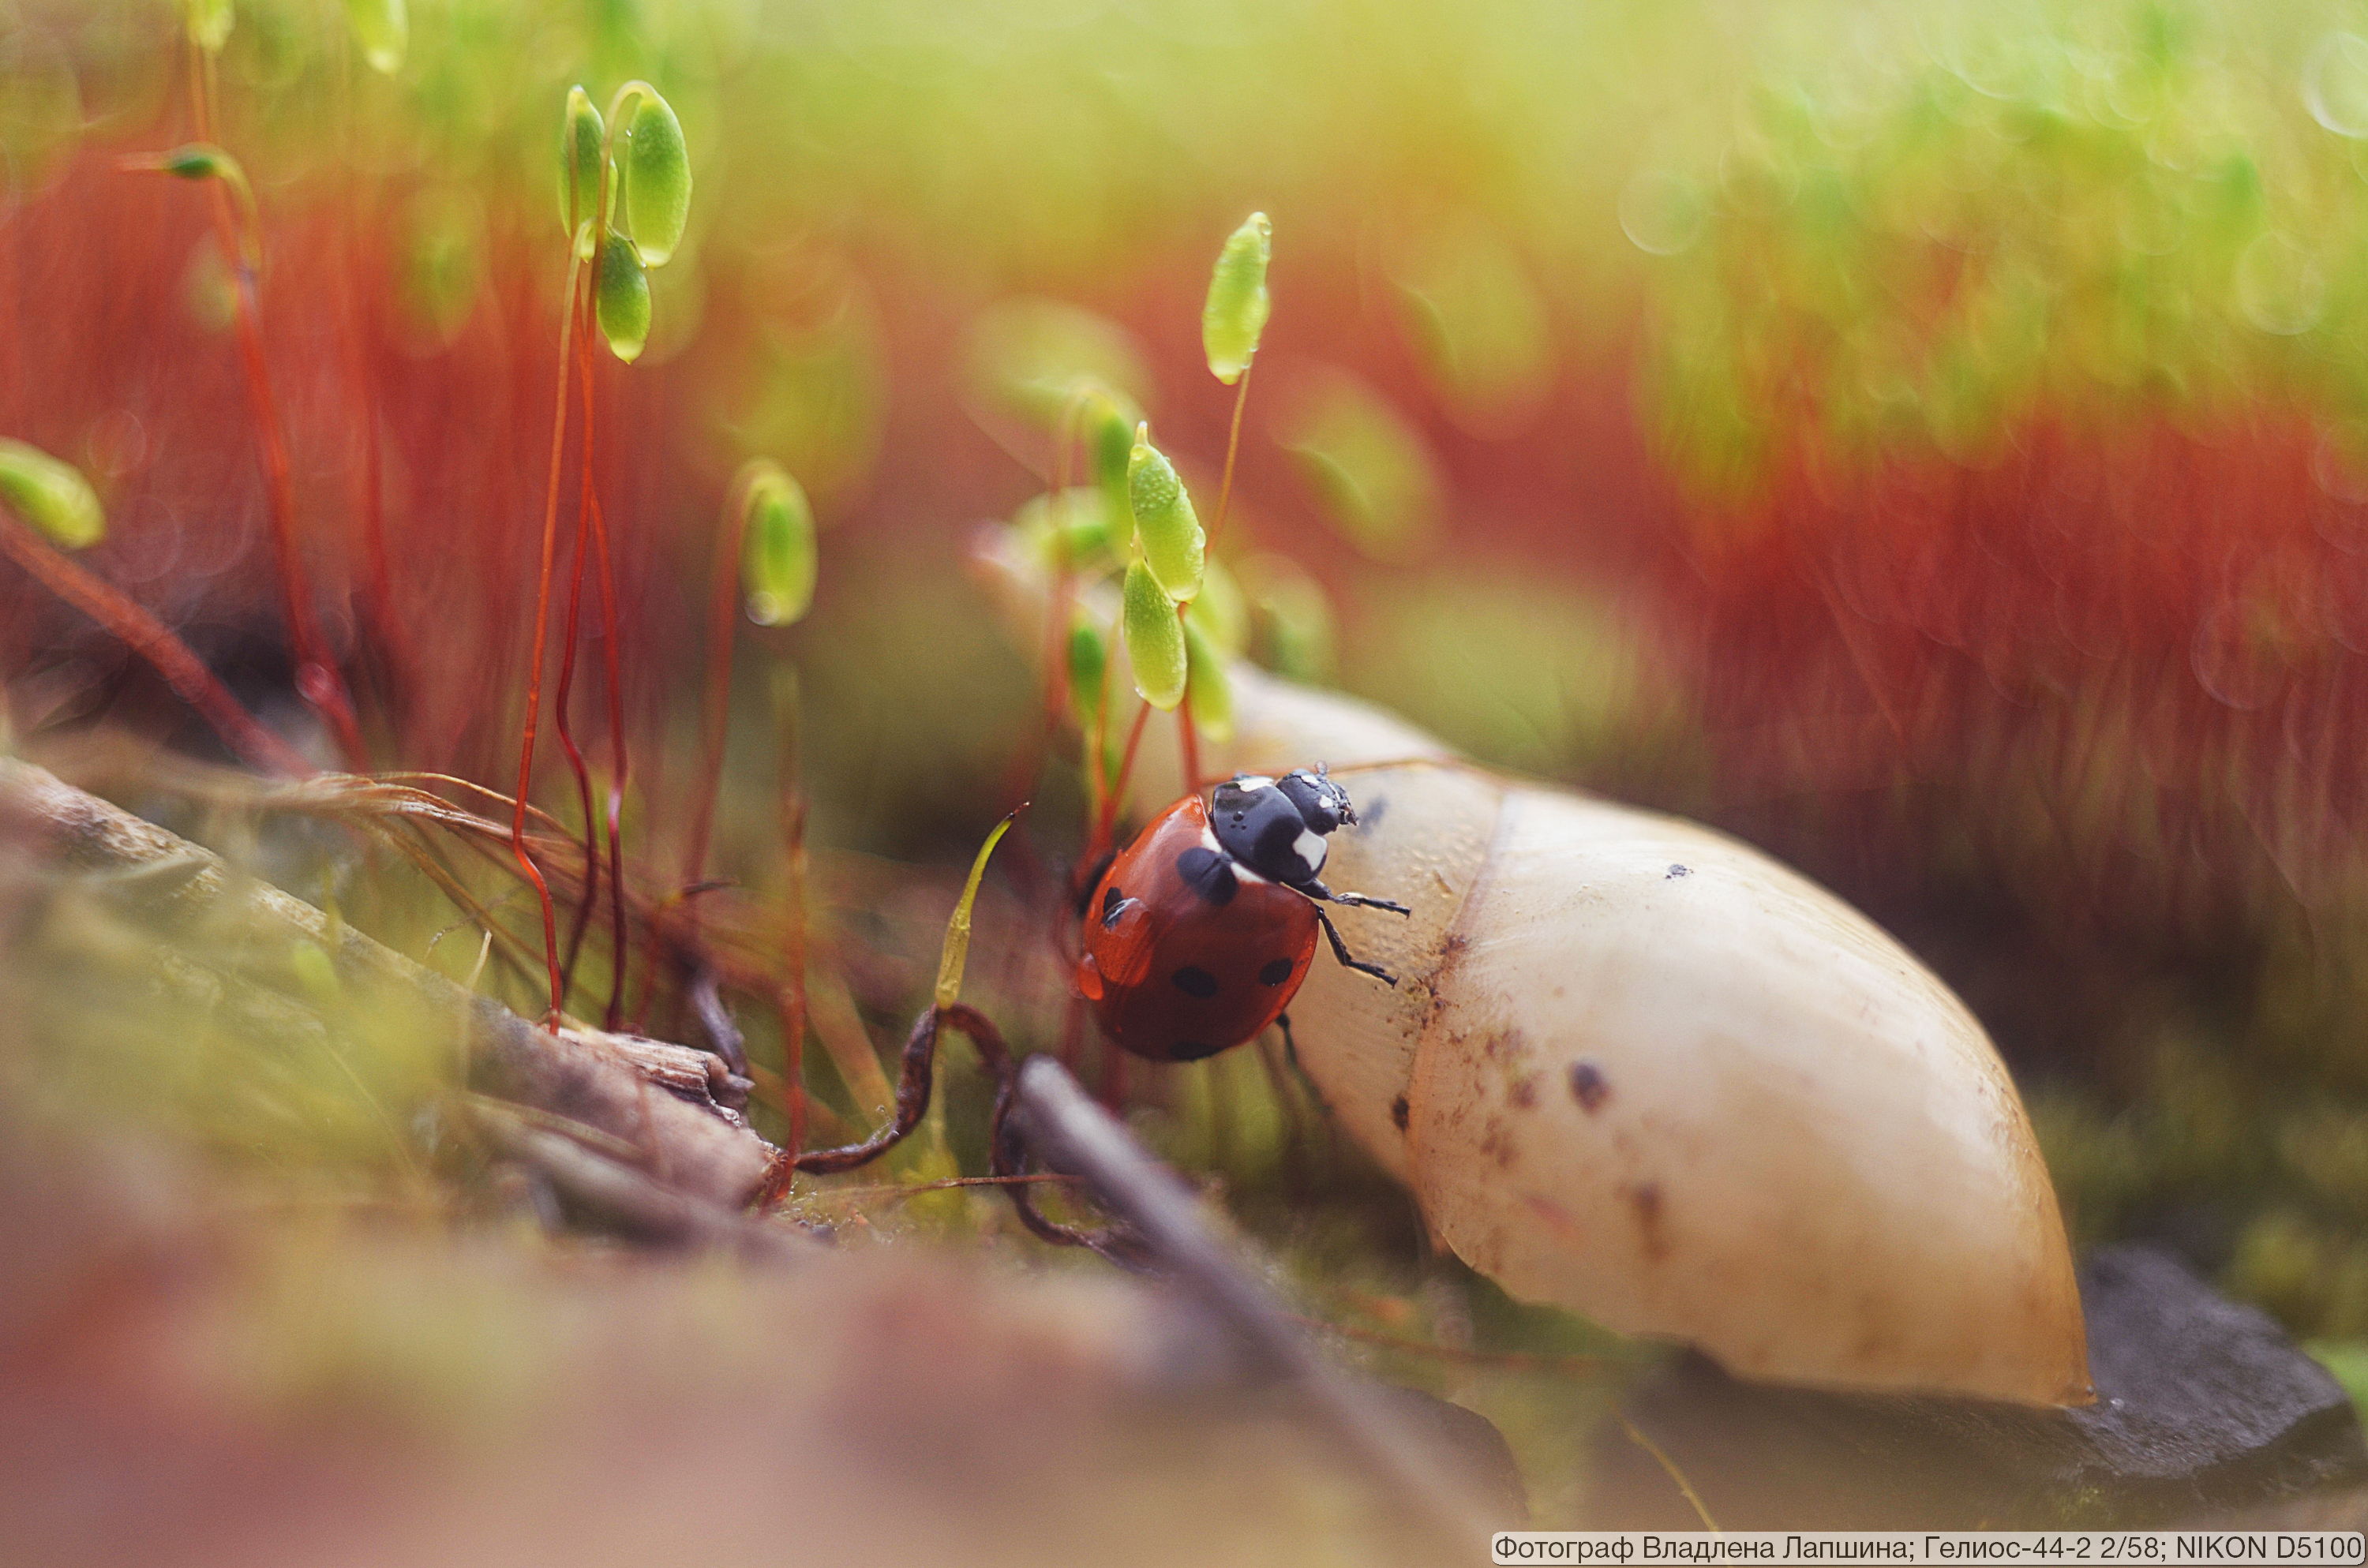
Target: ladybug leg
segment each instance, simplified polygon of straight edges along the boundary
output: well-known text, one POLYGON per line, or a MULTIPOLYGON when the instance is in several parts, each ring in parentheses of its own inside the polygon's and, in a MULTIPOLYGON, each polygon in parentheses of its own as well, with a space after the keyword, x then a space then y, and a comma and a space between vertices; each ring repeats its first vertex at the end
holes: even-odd
POLYGON ((1351 892, 1337 892, 1327 888, 1319 881, 1311 880, 1297 885, 1299 890, 1314 899, 1334 903, 1346 907, 1371 907, 1410 915, 1408 907, 1395 902, 1351 892))
POLYGON ((1345 967, 1371 975, 1394 987, 1398 983, 1396 977, 1379 966, 1357 960, 1352 956, 1338 931, 1319 904, 1314 911, 1328 940, 1337 960, 1345 967))
POLYGON ((1298 1055, 1288 1016, 1285 1012, 1278 1016, 1276 1023, 1282 1036, 1284 1062, 1289 1072, 1317 1110, 1327 1116, 1331 1115, 1331 1108, 1321 1090, 1307 1073, 1298 1055))

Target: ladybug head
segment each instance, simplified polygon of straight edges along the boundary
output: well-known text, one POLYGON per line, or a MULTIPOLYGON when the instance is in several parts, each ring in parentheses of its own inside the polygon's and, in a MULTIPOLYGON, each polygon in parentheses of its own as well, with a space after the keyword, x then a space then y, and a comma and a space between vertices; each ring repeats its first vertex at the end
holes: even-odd
POLYGON ((1346 790, 1322 772, 1301 769, 1279 780, 1261 776, 1241 775, 1214 790, 1210 812, 1212 828, 1224 851, 1251 870, 1272 881, 1297 886, 1317 878, 1326 858, 1326 835, 1357 820, 1346 790))
POLYGON ((1278 781, 1276 787, 1295 806, 1308 827, 1320 835, 1328 835, 1343 824, 1354 824, 1358 821, 1346 789, 1327 777, 1321 764, 1314 773, 1300 768, 1278 781))

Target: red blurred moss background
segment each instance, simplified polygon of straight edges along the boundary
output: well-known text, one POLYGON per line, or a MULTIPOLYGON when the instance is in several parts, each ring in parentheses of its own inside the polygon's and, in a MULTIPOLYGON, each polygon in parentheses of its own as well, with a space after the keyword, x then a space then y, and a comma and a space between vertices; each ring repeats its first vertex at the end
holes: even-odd
MULTIPOLYGON (((564 89, 647 75, 682 109, 701 185, 692 244, 661 279, 648 360, 601 369, 598 474, 622 573, 624 672, 640 775, 628 822, 645 847, 672 843, 691 781, 700 614, 715 506, 737 461, 761 451, 801 473, 827 524, 820 611, 783 645, 805 675, 818 840, 901 855, 951 854, 1000 809, 979 790, 1029 739, 1027 680, 962 576, 963 538, 1043 487, 1043 452, 996 404, 969 333, 993 306, 1038 296, 1095 311, 1129 335, 1162 444, 1214 470, 1229 405, 1202 375, 1193 323, 1215 242, 1254 206, 1275 217, 1275 312, 1251 404, 1236 540, 1291 555, 1328 586, 1342 625, 1335 675, 1490 759, 1707 817, 1803 865, 1892 923, 1966 992, 2026 1078, 2081 1229, 2169 1233, 2307 1328, 2368 1334, 2368 1042, 2358 1028, 2368 480, 2367 45, 2315 7, 1770 8, 1313 6, 480 6, 416 4, 410 59, 382 80, 310 8, 245 6, 223 64, 223 140, 256 175, 267 232, 264 318, 323 614, 376 711, 376 761, 501 782, 515 742, 564 255, 548 189, 564 89)), ((118 161, 187 138, 176 28, 146 7, 17 5, 5 19, 9 192, 0 214, 0 430, 73 458, 100 484, 114 528, 90 562, 178 627, 267 715, 293 726, 256 467, 199 199, 118 161)), ((13 574, 0 576, 0 655, 20 744, 112 719, 206 744, 120 649, 13 574)), ((718 859, 759 881, 769 819, 727 791, 718 859)))

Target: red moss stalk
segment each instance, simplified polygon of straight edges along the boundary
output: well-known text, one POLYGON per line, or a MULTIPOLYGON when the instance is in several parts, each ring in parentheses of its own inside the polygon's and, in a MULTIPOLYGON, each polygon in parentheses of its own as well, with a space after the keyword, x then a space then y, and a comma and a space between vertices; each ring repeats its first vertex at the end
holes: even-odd
POLYGON ((566 292, 568 306, 564 313, 552 432, 541 540, 533 626, 529 648, 529 676, 512 820, 511 846, 517 862, 536 891, 544 938, 550 991, 549 1021, 555 1026, 563 1006, 564 988, 553 907, 548 885, 525 846, 525 827, 540 711, 555 546, 559 484, 563 462, 570 361, 582 268, 571 244, 566 292))
MULTIPOLYGON (((367 771, 369 761, 345 679, 321 632, 302 557, 287 447, 264 352, 259 320, 259 294, 251 256, 260 252, 260 233, 243 234, 222 180, 207 180, 209 206, 217 244, 235 279, 234 310, 240 357, 249 407, 266 479, 267 501, 284 612, 296 666, 294 684, 302 698, 326 723, 349 770, 367 771)), ((192 62, 191 84, 193 117, 200 139, 211 139, 211 62, 208 59, 192 62)))
POLYGON ((575 968, 600 890, 599 825, 594 812, 588 768, 572 729, 570 711, 580 641, 585 582, 591 553, 589 535, 593 486, 591 460, 591 406, 588 356, 582 355, 579 347, 588 341, 592 326, 584 317, 586 303, 581 296, 570 301, 579 317, 576 332, 585 384, 584 429, 579 444, 580 483, 573 550, 573 569, 564 631, 560 677, 554 699, 554 727, 576 785, 583 824, 584 881, 570 926, 562 970, 562 997, 573 989, 575 968))
POLYGON ((604 631, 603 658, 612 766, 607 800, 606 824, 611 946, 614 971, 610 994, 604 1011, 604 1028, 614 1032, 621 1024, 629 966, 625 879, 621 855, 621 819, 630 766, 622 693, 620 640, 614 574, 602 507, 596 488, 587 494, 604 631))
MULTIPOLYGON (((1231 416, 1218 507, 1208 532, 1204 551, 1212 559, 1216 541, 1226 521, 1236 465, 1240 434, 1254 360, 1244 367, 1236 384, 1236 393, 1231 416)), ((1178 709, 1185 793, 1196 793, 1202 785, 1198 740, 1188 698, 1178 709)), ((1178 607, 1179 621, 1189 611, 1189 604, 1178 607)))

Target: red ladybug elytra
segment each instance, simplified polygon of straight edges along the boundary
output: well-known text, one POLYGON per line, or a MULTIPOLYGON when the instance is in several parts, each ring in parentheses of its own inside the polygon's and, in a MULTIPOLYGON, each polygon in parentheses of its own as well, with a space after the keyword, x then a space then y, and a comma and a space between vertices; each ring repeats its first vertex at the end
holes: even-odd
POLYGON ((1334 892, 1317 880, 1326 856, 1328 834, 1357 820, 1346 790, 1319 768, 1276 778, 1244 775, 1218 787, 1207 807, 1197 794, 1186 796, 1146 827, 1104 874, 1087 903, 1076 989, 1095 1004, 1103 1029, 1115 1043, 1136 1055, 1158 1061, 1197 1061, 1252 1039, 1280 1017, 1308 972, 1320 928, 1340 963, 1396 985, 1394 975, 1353 958, 1318 901, 1408 913, 1402 904, 1351 892, 1334 892))

